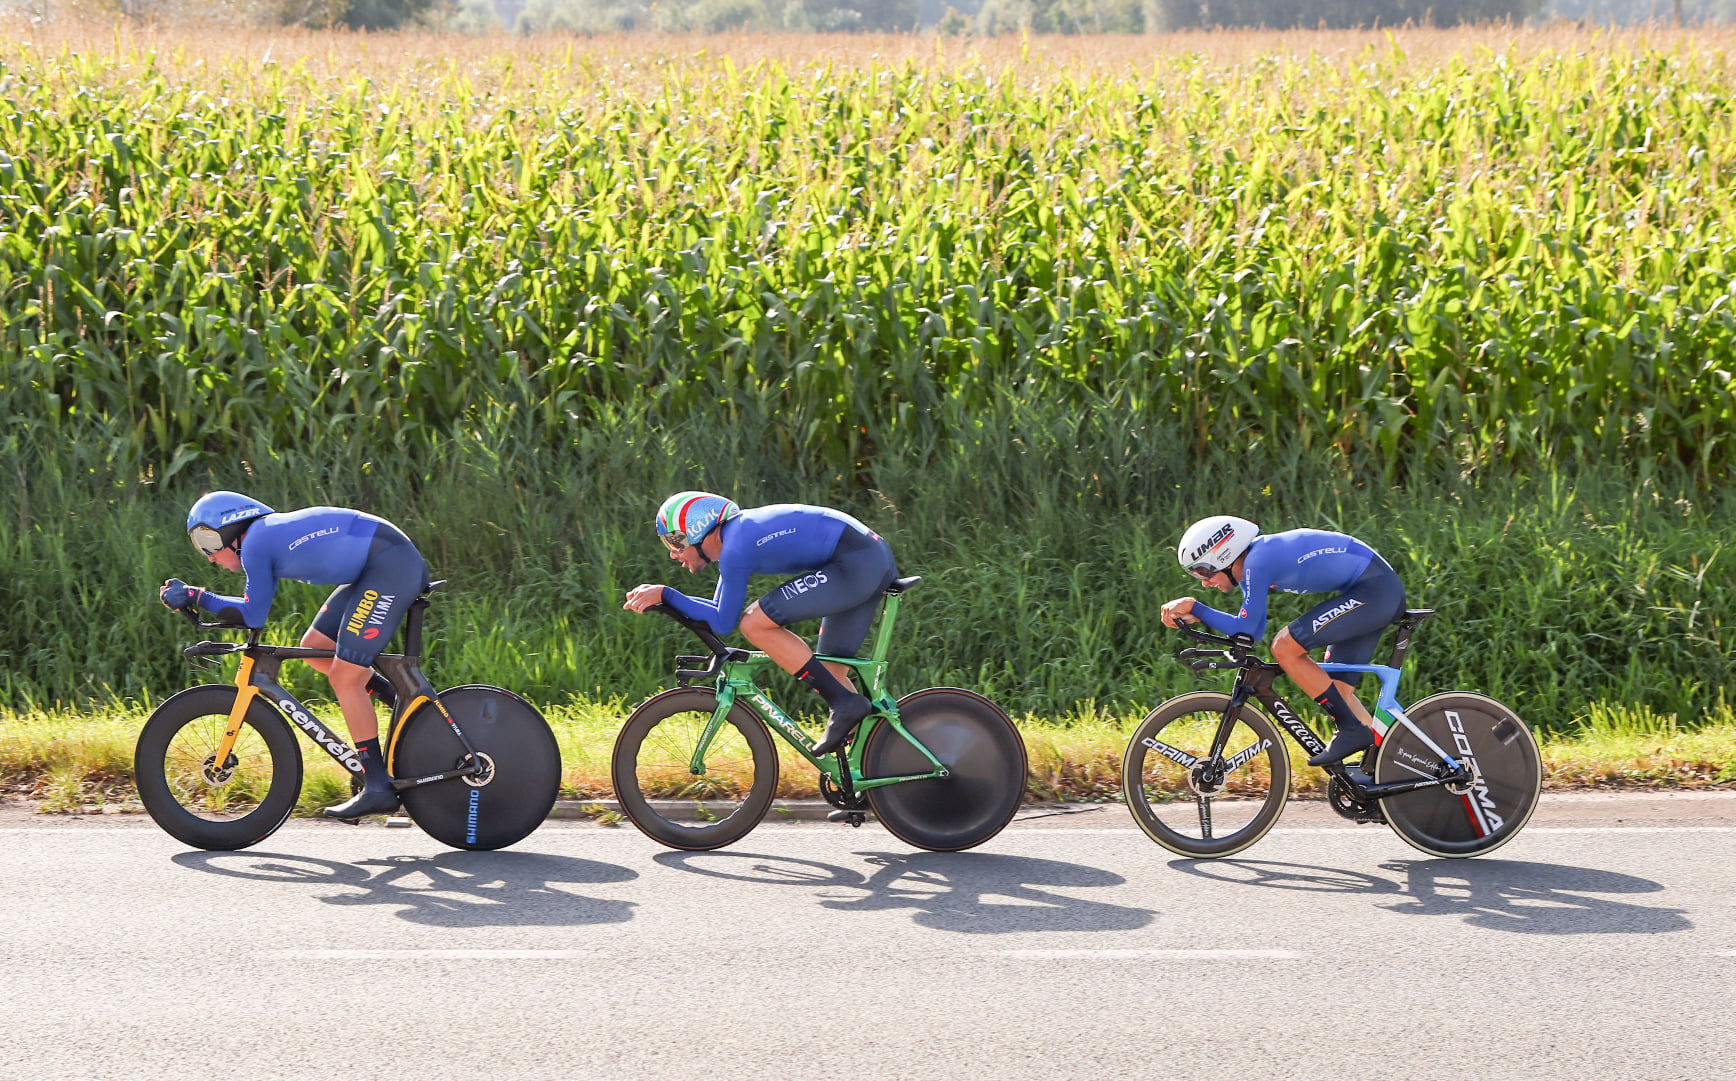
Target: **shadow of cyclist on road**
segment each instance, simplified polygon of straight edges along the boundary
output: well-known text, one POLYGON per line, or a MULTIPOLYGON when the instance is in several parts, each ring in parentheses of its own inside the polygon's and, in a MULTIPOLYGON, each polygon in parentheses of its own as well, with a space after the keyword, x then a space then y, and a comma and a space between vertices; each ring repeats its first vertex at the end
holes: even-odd
POLYGON ((1279 890, 1374 895, 1393 899, 1380 907, 1404 914, 1459 916, 1473 926, 1530 934, 1664 933, 1691 929, 1692 925, 1680 909, 1642 905, 1598 895, 1631 895, 1662 892, 1662 884, 1632 875, 1579 867, 1490 859, 1468 860, 1432 859, 1398 860, 1382 864, 1380 869, 1398 874, 1396 879, 1336 868, 1239 859, 1170 861, 1169 866, 1195 876, 1279 890))
POLYGON ((653 858, 666 866, 703 875, 764 884, 804 885, 818 892, 821 907, 848 912, 911 909, 920 926, 969 934, 998 934, 1053 931, 1106 931, 1135 929, 1149 924, 1156 912, 1051 892, 1055 888, 1102 888, 1125 884, 1124 877, 1104 870, 1060 861, 984 853, 857 853, 878 870, 870 874, 813 860, 739 852, 663 852, 653 858))
POLYGON ((429 857, 400 856, 344 862, 298 855, 248 851, 181 853, 172 860, 182 866, 224 876, 295 885, 339 887, 319 900, 332 905, 400 905, 399 917, 410 922, 451 928, 506 926, 566 926, 630 921, 635 902, 587 897, 560 886, 623 882, 637 877, 637 872, 615 865, 571 857, 535 853, 448 851, 429 857))

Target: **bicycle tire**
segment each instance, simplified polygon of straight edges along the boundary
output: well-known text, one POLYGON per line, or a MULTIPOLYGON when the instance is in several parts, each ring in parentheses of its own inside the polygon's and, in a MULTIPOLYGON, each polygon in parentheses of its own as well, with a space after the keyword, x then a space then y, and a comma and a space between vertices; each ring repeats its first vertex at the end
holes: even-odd
MULTIPOLYGON (((1025 795, 1028 767, 1026 750, 1016 726, 993 702, 968 690, 940 687, 915 692, 898 701, 900 723, 946 767, 951 776, 898 783, 866 791, 869 804, 882 825, 898 839, 914 847, 934 851, 959 851, 980 845, 999 833, 1015 815, 1025 795)), ((864 777, 881 777, 930 772, 934 767, 925 755, 883 720, 870 731, 861 761, 864 777)))
MULTIPOLYGON (((440 692, 440 699, 474 749, 493 765, 480 784, 461 778, 403 789, 403 808, 418 827, 445 845, 466 850, 494 850, 517 843, 545 822, 559 791, 561 768, 559 747, 545 719, 531 703, 510 691, 488 685, 463 685, 440 692)), ((411 778, 458 768, 467 752, 435 706, 429 702, 403 721, 404 728, 393 743, 393 768, 396 778, 411 778)))
MULTIPOLYGON (((1407 716, 1445 751, 1472 762, 1480 781, 1467 793, 1454 793, 1443 787, 1427 788, 1380 801, 1389 825, 1410 845, 1433 856, 1460 858, 1488 853, 1511 840, 1528 821, 1539 800, 1543 771, 1535 737, 1511 709, 1488 696, 1467 692, 1447 692, 1428 697, 1407 709, 1407 716)), ((1439 762, 1438 756, 1401 724, 1389 730, 1376 758, 1374 776, 1378 784, 1413 779, 1439 762)))
POLYGON ((235 686, 209 685, 183 690, 162 703, 145 722, 135 748, 134 781, 141 802, 154 821, 175 839, 199 849, 226 851, 250 847, 274 833, 293 812, 300 794, 304 762, 292 728, 262 694, 256 694, 244 717, 225 780, 213 781, 224 773, 212 770, 217 743, 226 731, 238 690, 235 686))
POLYGON ((611 774, 615 795, 628 819, 647 836, 671 848, 690 851, 711 850, 731 844, 749 833, 765 816, 777 791, 779 760, 770 735, 759 718, 739 702, 732 706, 708 753, 705 774, 695 778, 690 771, 691 753, 718 703, 714 691, 696 688, 679 688, 660 693, 639 706, 623 725, 612 751, 611 774), (686 819, 682 812, 693 812, 698 824, 686 819))
POLYGON ((1227 778, 1222 799, 1217 792, 1201 794, 1193 782, 1190 769, 1167 756, 1146 741, 1156 742, 1195 757, 1208 753, 1216 728, 1231 703, 1228 694, 1200 690, 1169 699, 1146 716, 1130 738, 1122 763, 1122 794, 1133 818, 1147 836, 1167 850, 1187 857, 1218 858, 1241 852, 1262 838, 1279 819, 1290 789, 1290 766, 1286 744, 1272 721, 1250 703, 1244 704, 1224 750, 1231 757, 1254 752, 1227 778), (1218 834, 1218 820, 1227 813, 1231 827, 1228 834, 1218 834), (1192 814, 1193 830, 1186 829, 1192 814))

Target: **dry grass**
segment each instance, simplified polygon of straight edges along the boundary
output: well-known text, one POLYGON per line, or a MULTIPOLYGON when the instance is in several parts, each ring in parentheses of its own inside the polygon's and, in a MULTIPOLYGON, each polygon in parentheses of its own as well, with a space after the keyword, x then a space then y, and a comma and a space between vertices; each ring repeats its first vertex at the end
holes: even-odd
POLYGON ((1589 28, 1565 20, 1536 26, 1495 24, 1447 29, 1416 27, 1364 30, 1227 30, 1138 36, 1129 35, 956 38, 901 34, 783 34, 729 33, 709 36, 642 33, 585 37, 489 35, 420 30, 375 34, 293 27, 227 27, 115 24, 100 20, 71 20, 45 25, 0 17, 0 58, 15 49, 120 58, 152 52, 154 68, 177 79, 211 83, 298 64, 317 78, 395 80, 462 70, 477 89, 507 92, 513 86, 566 84, 581 94, 657 88, 671 76, 713 69, 751 83, 760 70, 885 69, 912 65, 943 70, 977 70, 1036 78, 1056 72, 1107 77, 1168 71, 1183 81, 1202 67, 1235 68, 1287 58, 1321 58, 1348 68, 1376 61, 1395 63, 1398 72, 1432 69, 1458 57, 1475 64, 1549 53, 1598 56, 1653 50, 1668 53, 1724 53, 1736 44, 1736 29, 1716 26, 1589 28))
MULTIPOLYGON (((1558 790, 1593 787, 1705 788, 1736 783, 1736 715, 1727 704, 1711 712, 1695 727, 1679 726, 1673 716, 1600 704, 1577 720, 1574 734, 1543 743, 1547 787, 1558 790)), ((130 776, 133 744, 149 710, 137 704, 90 712, 0 713, 0 793, 31 800, 44 812, 93 811, 134 802, 130 776)), ((1029 797, 1036 800, 1099 802, 1119 800, 1121 753, 1138 717, 1115 718, 1089 707, 1055 721, 1027 715, 1019 721, 1030 759, 1029 797)), ((545 710, 561 746, 564 773, 562 799, 610 798, 609 760, 616 732, 631 703, 576 701, 545 710)), ((348 779, 334 763, 307 753, 302 814, 341 797, 348 779)), ((818 798, 814 771, 780 741, 780 798, 818 798)), ((1292 789, 1303 796, 1322 792, 1325 774, 1296 763, 1292 789)), ((342 728, 335 710, 320 710, 329 724, 342 728)))

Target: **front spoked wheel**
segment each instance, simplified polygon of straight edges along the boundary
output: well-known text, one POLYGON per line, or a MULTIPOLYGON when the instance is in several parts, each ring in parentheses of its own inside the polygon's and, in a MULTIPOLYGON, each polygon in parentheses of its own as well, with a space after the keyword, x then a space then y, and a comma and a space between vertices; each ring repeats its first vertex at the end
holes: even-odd
MULTIPOLYGON (((546 721, 534 706, 514 693, 487 685, 465 685, 440 692, 439 698, 482 761, 482 773, 402 790, 403 808, 420 829, 445 844, 460 849, 491 850, 512 845, 530 834, 546 819, 558 793, 561 775, 560 750, 546 721)), ((405 719, 401 732, 392 740, 390 762, 395 778, 413 778, 467 766, 468 752, 432 702, 405 719)))
POLYGON ((232 751, 220 763, 215 757, 238 692, 234 686, 211 685, 184 690, 164 702, 147 720, 135 748, 134 779, 141 802, 157 824, 182 843, 208 850, 236 850, 255 844, 272 834, 293 811, 302 785, 302 759, 293 732, 279 713, 259 694, 250 705, 232 751))
POLYGON ((1465 857, 1490 852, 1510 840, 1527 822, 1538 802, 1543 773, 1538 745, 1529 730, 1508 707, 1484 695, 1450 691, 1424 699, 1406 711, 1411 723, 1429 738, 1427 742, 1402 724, 1394 726, 1383 739, 1375 765, 1375 781, 1383 784, 1434 776, 1442 760, 1435 747, 1470 765, 1476 780, 1466 785, 1427 788, 1386 799, 1381 804, 1389 824, 1409 845, 1434 856, 1465 857))
MULTIPOLYGON (((942 763, 950 776, 904 782, 868 790, 869 805, 886 829, 908 845, 933 851, 958 851, 982 844, 1003 829, 1017 811, 1026 789, 1027 759, 1023 740, 1009 718, 990 701, 971 692, 953 688, 932 688, 909 695, 897 703, 901 725, 942 763)), ((929 774, 934 764, 885 721, 875 725, 863 750, 862 767, 866 778, 929 774)))
POLYGON ((1223 748, 1223 776, 1214 778, 1206 760, 1217 729, 1231 702, 1226 694, 1201 691, 1173 698, 1152 711, 1136 729, 1124 755, 1122 776, 1124 797, 1136 822, 1151 839, 1172 852, 1191 857, 1221 857, 1240 852, 1264 836, 1279 819, 1290 788, 1288 752, 1273 723, 1252 705, 1244 704, 1223 748))
POLYGON ((699 775, 691 770, 694 752, 718 704, 714 691, 695 688, 668 690, 648 700, 630 716, 617 737, 610 766, 614 790, 625 814, 641 831, 666 846, 684 850, 709 850, 731 844, 750 832, 769 810, 777 788, 778 758, 771 737, 757 717, 740 704, 734 705, 710 744, 699 775))

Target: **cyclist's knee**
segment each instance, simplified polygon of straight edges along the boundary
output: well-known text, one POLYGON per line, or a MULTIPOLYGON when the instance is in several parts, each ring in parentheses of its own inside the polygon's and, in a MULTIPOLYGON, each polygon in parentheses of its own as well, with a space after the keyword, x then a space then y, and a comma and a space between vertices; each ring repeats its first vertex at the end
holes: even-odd
POLYGON ((1272 656, 1281 663, 1288 660, 1292 660, 1306 656, 1307 651, 1292 636, 1288 627, 1284 627, 1274 638, 1271 648, 1272 656))
POLYGON ((779 629, 777 624, 764 612, 756 600, 744 613, 739 624, 743 634, 752 639, 759 635, 779 629))
POLYGON ((327 674, 334 690, 341 692, 351 690, 364 691, 372 672, 370 667, 356 664, 339 659, 334 659, 327 674))

